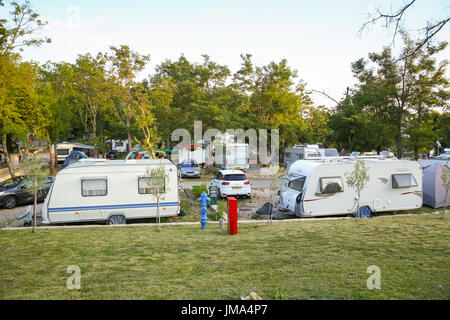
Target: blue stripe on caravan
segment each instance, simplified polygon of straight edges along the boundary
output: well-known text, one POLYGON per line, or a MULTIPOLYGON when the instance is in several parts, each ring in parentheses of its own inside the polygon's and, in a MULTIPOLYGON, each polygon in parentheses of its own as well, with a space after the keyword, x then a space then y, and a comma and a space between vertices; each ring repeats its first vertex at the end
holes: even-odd
MULTIPOLYGON (((144 203, 142 204, 133 204, 111 205, 90 206, 76 207, 70 207, 50 208, 49 207, 48 212, 56 212, 79 211, 83 211, 107 209, 122 209, 141 208, 156 207, 158 203, 144 203)), ((160 206, 178 206, 180 202, 164 202, 166 203, 161 203, 160 206)))

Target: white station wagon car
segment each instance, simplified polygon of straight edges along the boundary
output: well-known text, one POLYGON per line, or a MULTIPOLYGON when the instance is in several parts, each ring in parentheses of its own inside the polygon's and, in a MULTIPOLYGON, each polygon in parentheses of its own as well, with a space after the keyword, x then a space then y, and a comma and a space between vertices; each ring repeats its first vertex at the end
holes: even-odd
POLYGON ((242 196, 251 197, 251 189, 250 182, 247 178, 245 174, 240 170, 218 170, 215 174, 211 181, 211 185, 217 186, 219 198, 230 196, 242 196))

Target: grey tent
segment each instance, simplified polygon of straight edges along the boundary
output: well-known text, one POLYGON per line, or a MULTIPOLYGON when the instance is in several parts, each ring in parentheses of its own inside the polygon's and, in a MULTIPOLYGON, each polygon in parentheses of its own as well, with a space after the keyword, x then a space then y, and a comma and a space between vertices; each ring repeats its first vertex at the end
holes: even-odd
MULTIPOLYGON (((444 207, 444 200, 446 195, 446 191, 443 185, 443 182, 441 178, 442 172, 444 165, 436 163, 423 168, 423 204, 435 208, 444 207)), ((450 190, 447 197, 446 206, 450 206, 450 190)))

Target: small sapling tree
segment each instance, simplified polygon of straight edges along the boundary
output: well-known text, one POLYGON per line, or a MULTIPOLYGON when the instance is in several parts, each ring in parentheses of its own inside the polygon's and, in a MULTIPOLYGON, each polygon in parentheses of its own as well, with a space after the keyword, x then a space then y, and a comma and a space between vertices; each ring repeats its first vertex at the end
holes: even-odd
POLYGON ((347 185, 354 189, 356 193, 357 197, 357 203, 356 218, 359 214, 360 204, 360 197, 361 193, 365 188, 370 178, 368 174, 369 168, 365 164, 364 160, 356 160, 354 170, 345 174, 347 185))
MULTIPOLYGON (((273 193, 272 195, 273 190, 280 190, 280 189, 283 185, 283 183, 282 178, 284 173, 282 169, 278 166, 271 166, 269 170, 269 174, 271 178, 271 181, 269 189, 269 197, 272 201, 273 197, 273 193)), ((272 208, 270 213, 269 216, 269 224, 272 224, 273 214, 273 203, 271 207, 272 208)))
POLYGON ((145 193, 150 194, 156 197, 157 203, 157 209, 156 216, 158 228, 158 232, 162 231, 161 230, 160 221, 160 201, 164 199, 166 192, 170 191, 167 185, 167 181, 169 176, 164 165, 161 163, 155 166, 149 165, 146 168, 146 174, 144 178, 139 179, 139 193, 145 193))
POLYGON ((20 166, 26 178, 23 180, 26 191, 33 195, 34 200, 33 219, 33 223, 32 232, 35 232, 36 224, 37 202, 38 198, 42 197, 43 188, 47 182, 47 178, 48 174, 47 169, 43 169, 45 163, 43 159, 39 158, 35 155, 27 155, 27 157, 23 159, 20 166))
POLYGON ((444 217, 444 216, 446 212, 446 205, 448 197, 450 186, 450 170, 448 167, 448 161, 443 167, 441 177, 443 188, 444 186, 445 194, 444 198, 443 209, 444 209, 442 217, 444 217))

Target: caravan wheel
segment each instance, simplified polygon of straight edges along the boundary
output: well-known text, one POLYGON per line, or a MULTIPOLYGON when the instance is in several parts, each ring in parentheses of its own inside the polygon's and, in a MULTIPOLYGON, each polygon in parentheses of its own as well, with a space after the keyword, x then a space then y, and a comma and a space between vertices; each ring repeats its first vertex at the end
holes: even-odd
POLYGON ((114 215, 109 217, 109 224, 111 225, 115 225, 126 224, 126 218, 122 215, 114 215))

